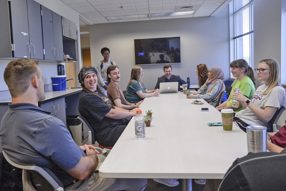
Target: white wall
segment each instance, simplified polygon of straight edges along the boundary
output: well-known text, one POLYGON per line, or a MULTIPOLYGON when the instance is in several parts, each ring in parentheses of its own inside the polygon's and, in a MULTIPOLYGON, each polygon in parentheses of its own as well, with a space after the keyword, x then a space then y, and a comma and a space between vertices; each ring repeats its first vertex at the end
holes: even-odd
MULTIPOLYGON (((180 74, 183 79, 186 79, 189 75, 192 83, 197 83, 197 77, 195 73, 195 68, 197 64, 204 63, 210 67, 221 67, 228 78, 229 74, 228 66, 229 64, 229 45, 228 10, 227 5, 216 14, 217 15, 211 17, 197 18, 173 19, 169 20, 147 21, 110 24, 102 24, 94 25, 89 28, 91 43, 91 57, 93 65, 97 65, 102 58, 100 53, 100 49, 105 46, 110 48, 111 52, 111 59, 115 61, 120 67, 121 75, 121 87, 125 89, 130 76, 130 71, 135 62, 134 51, 134 39, 147 38, 168 37, 179 36, 181 39, 181 64, 173 65, 173 74, 180 74)), ((154 88, 157 78, 162 75, 162 65, 142 65, 144 69, 144 74, 143 81, 147 88, 154 88)))
MULTIPOLYGON (((271 58, 276 60, 280 64, 284 60, 283 55, 285 56, 282 49, 282 44, 285 48, 286 41, 285 40, 285 35, 282 39, 282 18, 281 9, 282 1, 286 0, 277 0, 273 1, 263 0, 255 0, 254 3, 254 60, 255 66, 261 60, 265 58, 271 58)), ((286 76, 285 65, 286 63, 282 63, 283 67, 279 70, 284 72, 282 82, 286 82, 285 74, 286 76)))

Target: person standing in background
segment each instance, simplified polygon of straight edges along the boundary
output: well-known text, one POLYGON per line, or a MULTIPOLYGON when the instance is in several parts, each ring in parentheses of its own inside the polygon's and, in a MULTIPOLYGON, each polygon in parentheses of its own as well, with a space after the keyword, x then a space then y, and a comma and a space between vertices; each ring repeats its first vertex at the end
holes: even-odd
POLYGON ((206 81, 208 78, 208 69, 206 65, 207 64, 201 64, 197 65, 197 71, 196 69, 198 78, 199 86, 199 87, 203 86, 206 81))
POLYGON ((103 84, 105 85, 105 88, 107 86, 108 82, 107 72, 107 68, 112 65, 116 65, 114 61, 111 61, 110 56, 110 49, 106 47, 104 47, 101 49, 101 53, 103 57, 103 60, 101 60, 97 68, 98 68, 99 74, 100 74, 98 79, 99 79, 99 83, 100 85, 103 84))

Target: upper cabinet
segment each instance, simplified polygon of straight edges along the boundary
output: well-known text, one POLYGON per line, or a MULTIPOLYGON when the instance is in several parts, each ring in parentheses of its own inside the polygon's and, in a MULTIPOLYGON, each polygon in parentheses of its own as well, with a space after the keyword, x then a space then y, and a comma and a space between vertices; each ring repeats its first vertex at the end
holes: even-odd
POLYGON ((42 8, 42 18, 43 34, 44 52, 44 56, 45 60, 56 60, 60 61, 64 59, 63 50, 63 42, 62 29, 62 25, 61 16, 60 16, 47 8, 43 7, 42 8))
POLYGON ((64 37, 67 37, 71 39, 77 40, 77 29, 76 24, 69 20, 64 18, 62 18, 63 34, 64 37))
POLYGON ((62 25, 61 16, 60 16, 39 4, 33 0, 0 0, 0 5, 0 57, 34 58, 40 60, 63 61, 63 46, 62 25))
POLYGON ((1 37, 4 41, 1 40, 1 51, 3 48, 3 52, 0 53, 2 57, 21 57, 28 58, 43 59, 43 46, 42 41, 41 18, 41 10, 40 5, 32 0, 2 0, 0 8, 1 14, 0 22, 5 27, 1 27, 1 37))

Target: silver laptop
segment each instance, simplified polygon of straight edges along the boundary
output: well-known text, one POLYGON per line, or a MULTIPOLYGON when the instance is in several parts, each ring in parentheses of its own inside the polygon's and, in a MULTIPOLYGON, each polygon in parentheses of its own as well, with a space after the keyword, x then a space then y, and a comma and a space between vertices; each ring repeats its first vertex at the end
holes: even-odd
POLYGON ((177 93, 178 91, 178 82, 161 82, 159 86, 160 92, 161 93, 177 93))

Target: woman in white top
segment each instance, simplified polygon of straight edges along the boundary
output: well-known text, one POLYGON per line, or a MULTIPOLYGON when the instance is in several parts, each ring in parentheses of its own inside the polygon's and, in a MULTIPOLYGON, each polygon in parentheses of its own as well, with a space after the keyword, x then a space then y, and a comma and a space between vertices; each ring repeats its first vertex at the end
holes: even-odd
MULTIPOLYGON (((250 100, 238 92, 233 95, 242 105, 245 109, 241 110, 240 112, 236 113, 235 120, 241 128, 245 127, 247 125, 257 125, 268 126, 268 122, 271 120, 275 113, 280 107, 285 106, 285 90, 278 83, 278 71, 279 71, 277 62, 272 59, 264 59, 259 62, 258 66, 259 67, 255 69, 257 73, 257 79, 263 83, 262 85, 258 87, 254 94, 253 98, 250 100), (241 121, 245 123, 245 125, 241 125, 241 121)), ((268 130, 269 131, 273 130, 269 125, 268 130)))

